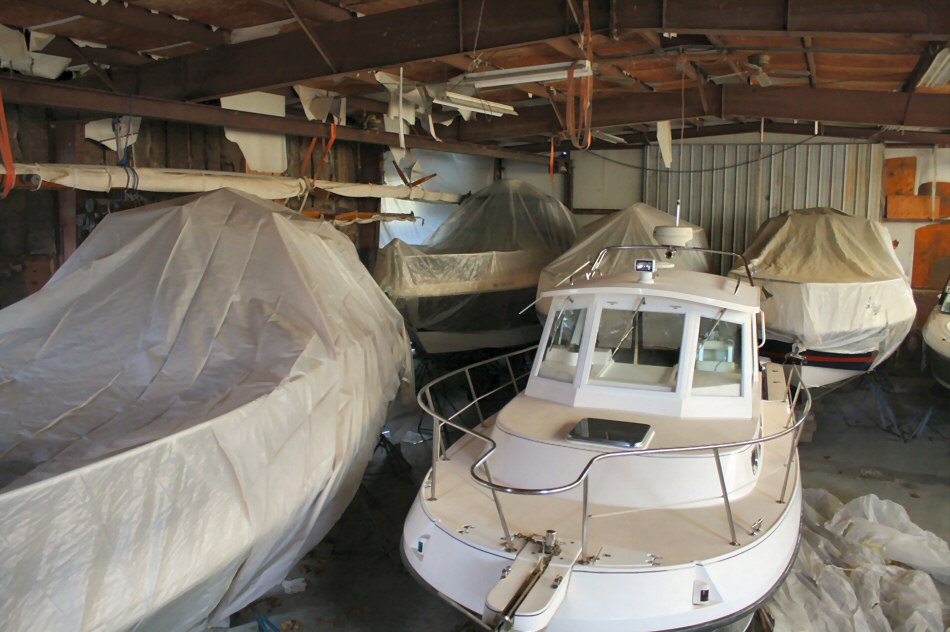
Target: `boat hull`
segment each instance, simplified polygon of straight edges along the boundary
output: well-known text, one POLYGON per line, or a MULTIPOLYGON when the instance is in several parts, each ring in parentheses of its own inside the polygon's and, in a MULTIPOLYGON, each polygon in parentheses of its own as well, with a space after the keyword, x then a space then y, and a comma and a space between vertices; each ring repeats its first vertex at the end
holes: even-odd
POLYGON ((927 320, 923 329, 923 338, 927 364, 934 379, 945 388, 950 389, 950 314, 941 312, 939 305, 933 311, 927 320))
POLYGON ((810 388, 828 386, 867 372, 872 368, 878 355, 876 351, 851 354, 836 353, 810 349, 793 353, 791 343, 769 339, 763 346, 761 354, 779 364, 789 367, 795 366, 799 367, 802 381, 810 388))
MULTIPOLYGON (((801 486, 797 481, 781 518, 769 531, 717 558, 672 566, 600 567, 596 564, 575 566, 571 573, 566 596, 546 629, 550 632, 564 632, 583 629, 595 632, 627 632, 669 630, 744 630, 751 615, 781 584, 795 559, 800 538, 801 486), (695 606, 693 596, 697 582, 706 582, 722 599, 711 605, 695 606)), ((472 545, 444 526, 430 510, 424 485, 407 518, 403 533, 402 552, 405 563, 417 579, 443 597, 477 616, 482 613, 485 597, 511 563, 514 555, 472 545)))

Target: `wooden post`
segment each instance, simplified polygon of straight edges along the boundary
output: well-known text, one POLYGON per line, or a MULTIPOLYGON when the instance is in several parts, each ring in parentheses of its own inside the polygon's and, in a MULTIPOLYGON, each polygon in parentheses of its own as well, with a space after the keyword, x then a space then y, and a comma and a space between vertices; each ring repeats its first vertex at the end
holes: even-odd
MULTIPOLYGON (((60 237, 58 262, 61 266, 69 256, 76 250, 78 238, 77 221, 77 191, 72 188, 65 188, 58 191, 58 206, 59 228, 60 237)), ((82 146, 85 140, 83 123, 68 121, 55 123, 54 140, 56 162, 60 164, 79 164, 82 146)))
MULTIPOLYGON (((382 169, 383 151, 381 147, 359 143, 356 147, 357 155, 357 182, 382 184, 382 169)), ((370 272, 374 270, 379 244, 380 229, 379 222, 374 221, 366 224, 358 224, 358 230, 357 247, 361 261, 370 272)), ((381 200, 377 198, 371 198, 360 201, 360 211, 379 212, 381 208, 381 200)))

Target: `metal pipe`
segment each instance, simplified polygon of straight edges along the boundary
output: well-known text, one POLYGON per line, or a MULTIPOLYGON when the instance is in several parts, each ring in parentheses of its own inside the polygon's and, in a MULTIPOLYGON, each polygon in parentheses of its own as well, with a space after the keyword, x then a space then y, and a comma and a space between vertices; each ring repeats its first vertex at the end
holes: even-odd
MULTIPOLYGON (((509 552, 514 551, 514 548, 511 534, 501 506, 497 490, 491 490, 492 495, 503 531, 505 540, 505 551, 509 552)), ((487 462, 484 466, 486 477, 491 482, 491 477, 487 462)))
POLYGON ((481 423, 484 423, 484 418, 482 410, 480 405, 480 401, 476 393, 469 369, 467 366, 465 369, 466 376, 470 390, 471 395, 476 407, 477 412, 481 423))
POLYGON ((510 359, 510 356, 506 356, 505 358, 507 366, 511 380, 511 383, 515 391, 516 395, 520 393, 517 383, 517 379, 516 379, 510 359))
POLYGON ((440 458, 441 446, 441 432, 442 428, 441 419, 433 412, 434 410, 431 393, 431 389, 428 385, 424 390, 429 407, 433 422, 432 457, 432 465, 430 475, 430 488, 429 501, 436 501, 436 475, 438 462, 440 458))
POLYGON ((581 554, 580 556, 582 563, 587 563, 588 538, 589 530, 589 515, 588 511, 589 501, 589 486, 588 479, 585 477, 583 487, 582 516, 582 531, 581 554))
POLYGON ((735 526, 727 489, 722 468, 719 449, 714 447, 714 455, 724 503, 727 515, 731 538, 730 544, 734 546, 739 546, 736 536, 735 526))
POLYGON ((785 503, 785 495, 787 490, 787 486, 790 475, 791 467, 800 434, 800 429, 798 426, 794 432, 789 452, 789 456, 786 463, 786 470, 781 491, 779 500, 777 501, 780 505, 785 503))

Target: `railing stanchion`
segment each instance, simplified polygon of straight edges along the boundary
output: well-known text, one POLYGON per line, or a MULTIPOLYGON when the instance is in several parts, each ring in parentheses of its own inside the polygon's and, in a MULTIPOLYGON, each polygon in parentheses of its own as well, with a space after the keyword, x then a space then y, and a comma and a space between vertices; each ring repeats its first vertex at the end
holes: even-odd
POLYGON ((728 521, 731 537, 730 544, 734 546, 738 546, 734 521, 723 472, 721 461, 719 448, 714 448, 714 453, 717 470, 728 521))
MULTIPOLYGON (((491 492, 501 524, 505 540, 505 551, 509 552, 514 551, 514 548, 511 534, 501 506, 497 491, 492 488, 491 492)), ((487 479, 491 484, 492 480, 487 463, 483 465, 487 479)))
POLYGON ((514 373, 509 354, 505 357, 509 374, 511 378, 511 382, 517 396, 520 392, 518 386, 516 377, 514 373))
POLYGON ((580 556, 582 563, 587 563, 588 538, 589 524, 589 516, 588 507, 589 497, 588 495, 589 491, 588 478, 585 476, 583 483, 582 519, 582 531, 581 554, 580 556))
POLYGON ((432 448, 432 464, 430 476, 430 487, 429 500, 432 501, 436 500, 436 476, 438 463, 441 455, 441 435, 442 427, 441 420, 435 412, 432 399, 431 390, 427 387, 425 392, 429 410, 433 421, 432 448))
POLYGON ((480 404, 480 401, 476 393, 471 375, 468 367, 466 367, 465 371, 471 395, 476 407, 480 422, 483 423, 485 421, 480 404))
MULTIPOLYGON (((802 419, 802 423, 792 432, 792 439, 788 458, 785 465, 786 470, 778 504, 785 504, 785 497, 792 464, 805 419, 810 409, 810 392, 808 395, 809 399, 806 403, 802 419)), ((799 381, 793 402, 791 404, 791 414, 793 421, 795 418, 795 411, 797 406, 797 402, 802 389, 802 383, 799 375, 799 381)))

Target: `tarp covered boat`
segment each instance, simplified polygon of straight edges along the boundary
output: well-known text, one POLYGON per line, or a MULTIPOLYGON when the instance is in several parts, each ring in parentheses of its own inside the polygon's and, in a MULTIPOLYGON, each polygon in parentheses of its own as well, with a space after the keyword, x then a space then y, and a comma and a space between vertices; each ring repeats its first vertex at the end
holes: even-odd
POLYGON ((0 312, 0 626, 5 630, 197 630, 238 610, 272 586, 327 532, 353 496, 403 375, 408 375, 408 345, 401 318, 360 263, 350 242, 332 227, 245 194, 222 190, 108 216, 40 292, 0 312))
POLYGON ((522 181, 501 179, 464 200, 455 213, 421 246, 410 245, 396 239, 380 250, 374 275, 379 284, 404 316, 415 340, 426 351, 432 353, 456 351, 487 347, 504 347, 527 343, 540 337, 540 326, 533 313, 517 314, 534 300, 540 270, 574 243, 576 227, 572 213, 555 198, 522 181))
POLYGON ((912 292, 893 248, 886 228, 878 222, 847 215, 831 208, 813 208, 786 212, 762 224, 745 254, 746 259, 751 262, 754 276, 763 282, 765 298, 764 307, 768 337, 762 352, 777 362, 803 364, 802 377, 810 386, 823 386, 872 369, 892 354, 909 331, 916 313, 912 292))
MULTIPOLYGON (((656 251, 644 250, 620 252, 605 260, 601 268, 606 275, 631 268, 635 259, 650 258, 660 261, 664 260, 666 248, 660 245, 654 235, 656 226, 676 226, 676 217, 644 203, 637 203, 629 207, 606 216, 581 228, 574 245, 542 270, 538 281, 537 296, 552 289, 586 262, 594 260, 602 249, 610 246, 658 244, 656 251)), ((704 272, 712 272, 708 254, 696 252, 677 252, 676 257, 677 268, 704 272)), ((694 237, 686 244, 687 248, 708 248, 708 240, 704 229, 681 219, 679 225, 692 228, 694 237)), ((544 318, 551 300, 543 299, 538 302, 538 311, 544 318)))

